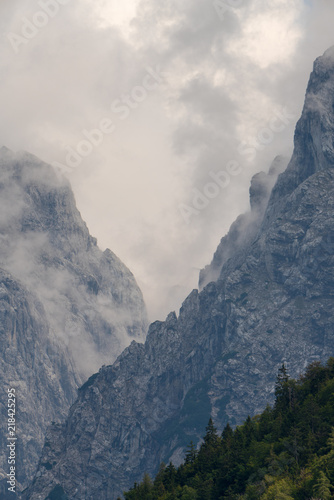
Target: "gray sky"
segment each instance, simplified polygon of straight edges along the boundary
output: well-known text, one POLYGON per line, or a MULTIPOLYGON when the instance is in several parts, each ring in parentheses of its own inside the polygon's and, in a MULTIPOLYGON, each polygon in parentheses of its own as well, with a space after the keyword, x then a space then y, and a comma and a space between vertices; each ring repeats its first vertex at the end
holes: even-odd
POLYGON ((28 150, 50 163, 58 162, 73 186, 79 210, 102 249, 109 247, 130 267, 143 291, 151 319, 163 319, 170 310, 179 308, 181 301, 197 283, 199 270, 210 262, 219 241, 238 214, 248 209, 248 190, 251 176, 261 170, 266 170, 277 153, 291 154, 294 127, 301 111, 306 87, 313 60, 333 44, 332 26, 334 7, 328 0, 307 1, 297 0, 168 0, 128 0, 121 5, 115 0, 0 0, 0 28, 2 36, 0 52, 0 143, 14 150, 28 150))

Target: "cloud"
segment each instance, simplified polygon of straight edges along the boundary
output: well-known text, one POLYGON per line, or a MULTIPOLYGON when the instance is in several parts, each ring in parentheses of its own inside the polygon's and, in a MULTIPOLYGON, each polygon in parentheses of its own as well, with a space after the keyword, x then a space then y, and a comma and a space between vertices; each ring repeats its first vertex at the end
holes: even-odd
POLYGON ((132 340, 143 341, 146 333, 147 323, 141 295, 131 274, 110 251, 102 253, 97 247, 95 239, 91 237, 75 206, 73 195, 65 179, 57 177, 50 167, 31 155, 14 154, 1 148, 0 155, 0 266, 22 283, 38 299, 45 311, 51 336, 67 348, 77 375, 83 381, 104 364, 111 364, 132 340))
POLYGON ((131 1, 122 9, 115 2, 93 1, 69 2, 61 6, 58 12, 16 55, 8 39, 8 33, 22 33, 22 17, 32 20, 41 3, 17 0, 0 4, 0 25, 4 42, 0 50, 0 103, 2 112, 0 127, 2 142, 14 150, 26 149, 50 162, 65 162, 67 147, 76 148, 85 138, 83 131, 96 129, 104 118, 111 120, 116 128, 76 167, 66 173, 73 186, 80 210, 90 229, 103 247, 110 247, 131 269, 142 286, 152 319, 162 319, 170 309, 178 309, 181 299, 197 284, 198 270, 210 261, 216 246, 238 214, 248 209, 248 190, 252 174, 267 169, 276 154, 291 154, 294 125, 302 108, 306 85, 313 60, 332 44, 332 16, 334 7, 324 0, 311 3, 294 0, 224 2, 232 5, 221 19, 212 1, 203 0, 131 1), (229 161, 237 161, 243 169, 240 175, 232 177, 228 185, 186 224, 179 207, 183 205, 192 206, 195 190, 203 191, 210 181, 210 173, 224 171, 229 161), (131 100, 126 119, 112 109, 112 105, 138 93, 149 68, 158 68, 163 80, 139 102, 131 100), (281 109, 295 117, 266 144, 260 143, 255 155, 240 154, 240 145, 243 141, 249 150, 281 109))

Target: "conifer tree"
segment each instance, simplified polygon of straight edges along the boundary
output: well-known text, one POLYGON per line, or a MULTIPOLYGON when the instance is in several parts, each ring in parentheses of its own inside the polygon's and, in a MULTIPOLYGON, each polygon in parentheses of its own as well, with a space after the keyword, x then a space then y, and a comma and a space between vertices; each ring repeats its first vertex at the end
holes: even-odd
POLYGON ((275 395, 276 399, 275 404, 275 408, 276 412, 285 411, 289 408, 290 404, 289 378, 285 364, 283 363, 281 368, 279 369, 276 381, 275 388, 275 395))
POLYGON ((330 486, 331 486, 329 479, 327 477, 323 471, 320 471, 318 477, 317 481, 313 488, 313 494, 318 498, 322 500, 327 500, 331 498, 330 486))
POLYGON ((255 435, 255 427, 253 422, 249 415, 244 423, 243 432, 244 430, 245 439, 245 443, 248 447, 254 437, 255 435))
POLYGON ((189 446, 188 447, 185 458, 185 464, 193 464, 195 460, 197 455, 197 451, 193 441, 191 441, 189 446))
POLYGON ((195 489, 192 488, 187 486, 184 486, 182 489, 181 500, 197 500, 198 498, 198 496, 195 489))
POLYGON ((261 496, 261 500, 294 500, 292 496, 291 495, 291 487, 289 483, 286 479, 283 479, 276 482, 271 486, 269 488, 265 494, 261 496))
POLYGON ((167 489, 169 488, 173 488, 176 482, 177 472, 176 468, 175 467, 171 461, 168 466, 165 468, 164 481, 164 485, 167 489))
POLYGON ((233 431, 229 423, 227 423, 222 433, 222 439, 223 443, 226 443, 226 445, 230 444, 232 440, 233 436, 233 431))
POLYGON ((206 445, 208 445, 215 446, 217 443, 219 438, 218 437, 217 429, 214 426, 212 418, 210 417, 208 425, 206 428, 206 434, 204 438, 204 441, 206 445))

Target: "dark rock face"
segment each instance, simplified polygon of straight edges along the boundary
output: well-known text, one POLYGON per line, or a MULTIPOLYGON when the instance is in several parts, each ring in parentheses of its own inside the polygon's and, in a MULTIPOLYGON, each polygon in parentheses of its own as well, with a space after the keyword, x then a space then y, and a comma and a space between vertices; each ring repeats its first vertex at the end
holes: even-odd
POLYGON ((145 345, 133 342, 112 366, 105 367, 82 387, 64 425, 50 428, 37 475, 25 497, 33 500, 46 497, 59 483, 70 499, 112 499, 141 478, 145 471, 155 473, 161 460, 179 463, 186 444, 201 437, 210 414, 220 431, 228 421, 237 424, 260 411, 273 400, 274 384, 278 368, 284 360, 292 376, 296 376, 313 360, 326 360, 334 351, 334 156, 333 152, 334 96, 334 49, 316 61, 307 92, 304 111, 296 129, 294 154, 286 171, 279 176, 263 215, 268 192, 263 189, 263 174, 254 178, 251 189, 252 211, 263 213, 261 217, 243 238, 244 219, 239 218, 220 245, 209 270, 201 275, 203 291, 193 291, 183 304, 178 317, 172 312, 164 322, 152 323, 145 345), (204 286, 212 269, 217 280, 204 286), (45 467, 45 463, 52 463, 52 469, 45 467))
MULTIPOLYGON (((5 425, 7 387, 13 387, 17 390, 18 460, 17 466, 19 482, 25 485, 36 469, 47 427, 51 421, 63 419, 77 395, 77 387, 104 364, 110 364, 134 338, 142 341, 146 333, 146 313, 142 295, 132 274, 110 250, 101 251, 91 236, 76 207, 74 197, 69 184, 56 176, 52 168, 28 153, 15 154, 3 147, 0 152, 0 304, 1 364, 0 377, 3 390, 0 400, 1 416, 1 445, 7 437, 5 425)), ((8 470, 5 447, 1 447, 0 479, 8 470)))

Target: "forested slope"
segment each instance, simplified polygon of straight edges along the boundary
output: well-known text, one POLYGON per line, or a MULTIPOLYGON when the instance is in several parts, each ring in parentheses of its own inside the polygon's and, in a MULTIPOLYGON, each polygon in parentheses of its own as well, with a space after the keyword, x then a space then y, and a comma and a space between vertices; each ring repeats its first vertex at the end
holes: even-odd
POLYGON ((206 429, 204 440, 198 451, 190 444, 184 463, 176 469, 171 462, 168 466, 162 464, 159 472, 153 482, 146 474, 142 483, 133 487, 125 496, 126 500, 205 500, 246 499, 253 500, 328 499, 333 498, 334 484, 334 358, 330 358, 325 367, 316 362, 309 365, 304 375, 297 380, 290 379, 283 364, 278 374, 275 391, 275 403, 273 407, 268 406, 260 415, 248 419, 234 430, 228 424, 219 436, 211 419, 206 429))

